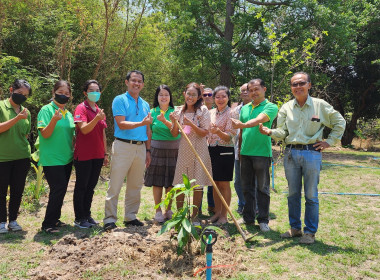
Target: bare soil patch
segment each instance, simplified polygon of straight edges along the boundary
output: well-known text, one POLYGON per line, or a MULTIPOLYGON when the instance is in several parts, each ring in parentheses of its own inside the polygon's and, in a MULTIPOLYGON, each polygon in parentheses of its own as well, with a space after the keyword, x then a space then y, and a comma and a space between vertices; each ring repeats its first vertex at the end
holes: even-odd
MULTIPOLYGON (((31 272, 32 279, 78 279, 84 275, 102 275, 102 279, 185 279, 193 277, 194 272, 206 266, 205 255, 200 253, 200 247, 198 242, 192 244, 190 252, 177 255, 175 242, 169 242, 169 235, 156 236, 161 227, 150 222, 145 227, 129 227, 108 232, 91 238, 83 233, 74 233, 63 237, 47 251, 38 268, 31 272), (115 267, 107 271, 108 266, 115 267), (114 268, 120 266, 119 270, 114 268)), ((234 271, 244 271, 248 269, 242 265, 244 256, 237 251, 248 250, 242 239, 238 239, 227 237, 220 237, 214 246, 213 265, 229 265, 226 267, 213 270, 213 276, 221 275, 228 278, 233 275, 234 271), (234 245, 227 249, 224 244, 234 241, 234 245)), ((205 272, 203 271, 198 274, 202 277, 205 272)))

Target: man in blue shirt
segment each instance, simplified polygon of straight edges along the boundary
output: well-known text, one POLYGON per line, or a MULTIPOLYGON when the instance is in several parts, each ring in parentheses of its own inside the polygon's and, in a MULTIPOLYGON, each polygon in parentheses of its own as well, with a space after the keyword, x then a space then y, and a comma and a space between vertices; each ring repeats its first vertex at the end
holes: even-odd
POLYGON ((115 133, 114 131, 115 140, 112 147, 112 154, 110 176, 110 180, 105 203, 105 208, 104 229, 109 230, 116 228, 118 197, 126 176, 125 210, 124 219, 124 225, 144 226, 136 217, 140 205, 141 193, 141 189, 143 186, 143 178, 145 167, 149 166, 151 160, 150 153, 150 146, 151 136, 150 125, 152 121, 149 104, 139 96, 140 93, 144 86, 144 76, 142 72, 134 70, 128 73, 125 82, 128 89, 126 93, 116 96, 113 101, 112 108, 114 120, 115 133))

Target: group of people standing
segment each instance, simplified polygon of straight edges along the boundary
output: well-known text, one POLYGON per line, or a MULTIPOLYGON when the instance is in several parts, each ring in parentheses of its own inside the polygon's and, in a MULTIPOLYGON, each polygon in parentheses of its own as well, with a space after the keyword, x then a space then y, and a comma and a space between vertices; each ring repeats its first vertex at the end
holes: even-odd
MULTIPOLYGON (((65 223, 60 220, 61 210, 71 174, 73 163, 76 170, 76 180, 74 192, 75 227, 88 228, 99 223, 91 217, 91 205, 95 187, 98 181, 102 165, 108 163, 105 132, 106 125, 104 112, 96 104, 101 94, 101 85, 95 80, 87 80, 83 89, 85 101, 78 105, 75 110, 74 116, 65 108, 72 96, 71 85, 66 81, 60 80, 54 84, 50 103, 42 107, 38 114, 37 119, 39 158, 38 164, 43 167, 44 174, 50 189, 48 202, 44 219, 42 223, 42 230, 47 233, 56 233, 65 223)), ((16 80, 10 88, 10 98, 0 101, 0 225, 0 233, 5 233, 9 231, 21 231, 22 227, 17 222, 17 217, 28 171, 30 167, 30 145, 28 141, 28 135, 31 129, 30 112, 21 105, 31 95, 32 91, 30 84, 24 80, 16 80), (7 215, 6 199, 9 187, 9 215, 7 215), (7 216, 10 220, 7 226, 7 216)))
MULTIPOLYGON (((273 121, 277 117, 278 107, 265 98, 266 87, 263 79, 253 79, 241 87, 241 104, 231 109, 231 94, 227 87, 219 86, 212 90, 195 83, 188 84, 183 92, 185 103, 181 106, 174 107, 172 93, 168 86, 160 85, 155 92, 153 108, 139 96, 144 86, 144 74, 134 69, 128 73, 125 82, 128 91, 115 97, 112 104, 115 132, 111 152, 110 178, 105 203, 104 230, 116 229, 118 197, 126 177, 124 225, 143 226, 145 224, 136 218, 141 200, 141 190, 144 185, 152 188, 155 206, 161 202, 163 192, 182 182, 182 174, 186 174, 200 186, 194 189, 192 220, 194 224, 200 224, 199 215, 202 203, 203 187, 208 186, 209 209, 214 213, 208 221, 219 225, 227 223, 227 210, 191 151, 189 145, 181 135, 179 124, 209 171, 225 201, 230 205, 231 199, 230 183, 235 170, 235 189, 238 196, 238 213, 242 214, 244 223, 253 225, 257 219, 262 232, 269 232, 270 180, 269 171, 272 155, 271 138, 285 141, 285 170, 289 188, 288 198, 290 230, 281 236, 285 238, 301 236, 301 243, 313 243, 318 226, 318 193, 317 188, 321 163, 321 151, 336 143, 342 136, 345 126, 343 117, 323 100, 310 97, 311 80, 308 74, 303 72, 295 73, 291 80, 291 89, 295 98, 284 105, 278 113, 278 129, 271 129, 273 121), (302 231, 300 222, 302 177, 304 181, 306 202, 304 235, 302 231), (327 140, 323 142, 322 131, 326 125, 332 129, 327 140)), ((76 182, 74 192, 75 225, 81 228, 88 228, 98 223, 91 216, 91 202, 103 163, 108 164, 105 114, 96 104, 101 95, 101 86, 96 80, 90 80, 85 83, 83 90, 86 100, 75 108, 74 118, 64 107, 71 97, 71 87, 67 81, 59 81, 54 85, 52 102, 42 108, 38 115, 38 124, 40 148, 40 161, 50 188, 49 199, 41 229, 48 233, 59 232, 59 227, 65 225, 60 219, 62 205, 73 165, 76 170, 76 182)), ((16 221, 29 164, 30 148, 27 139, 30 128, 30 114, 21 104, 31 93, 30 85, 25 80, 17 80, 10 89, 11 97, 0 103, 0 232, 22 230, 16 221), (6 228, 6 195, 10 185, 9 222, 6 228)), ((171 218, 173 213, 170 204, 166 209, 156 208, 155 220, 160 223, 171 218)), ((178 196, 176 201, 177 209, 183 206, 183 197, 178 196)))

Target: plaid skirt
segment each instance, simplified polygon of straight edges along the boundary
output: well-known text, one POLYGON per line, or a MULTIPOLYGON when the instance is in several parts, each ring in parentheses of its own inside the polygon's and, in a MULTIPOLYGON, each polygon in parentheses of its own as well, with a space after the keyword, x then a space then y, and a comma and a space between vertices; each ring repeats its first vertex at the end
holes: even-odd
POLYGON ((151 162, 150 166, 146 169, 145 174, 144 181, 144 185, 149 187, 154 186, 163 187, 167 188, 172 186, 174 177, 178 154, 180 139, 172 141, 156 140, 151 140, 151 162))

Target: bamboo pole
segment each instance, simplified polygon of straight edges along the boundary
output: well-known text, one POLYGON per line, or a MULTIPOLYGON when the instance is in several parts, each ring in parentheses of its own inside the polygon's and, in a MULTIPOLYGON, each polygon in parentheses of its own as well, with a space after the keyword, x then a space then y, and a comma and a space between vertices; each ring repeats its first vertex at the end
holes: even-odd
POLYGON ((184 137, 185 138, 194 154, 201 165, 204 171, 208 177, 212 184, 215 190, 223 204, 226 207, 227 211, 232 219, 238 230, 246 243, 248 241, 254 236, 247 238, 245 234, 234 216, 228 205, 219 190, 215 182, 210 174, 207 169, 202 160, 195 149, 190 140, 186 134, 183 130, 182 126, 179 123, 176 119, 176 123, 182 133, 182 137, 184 137))

